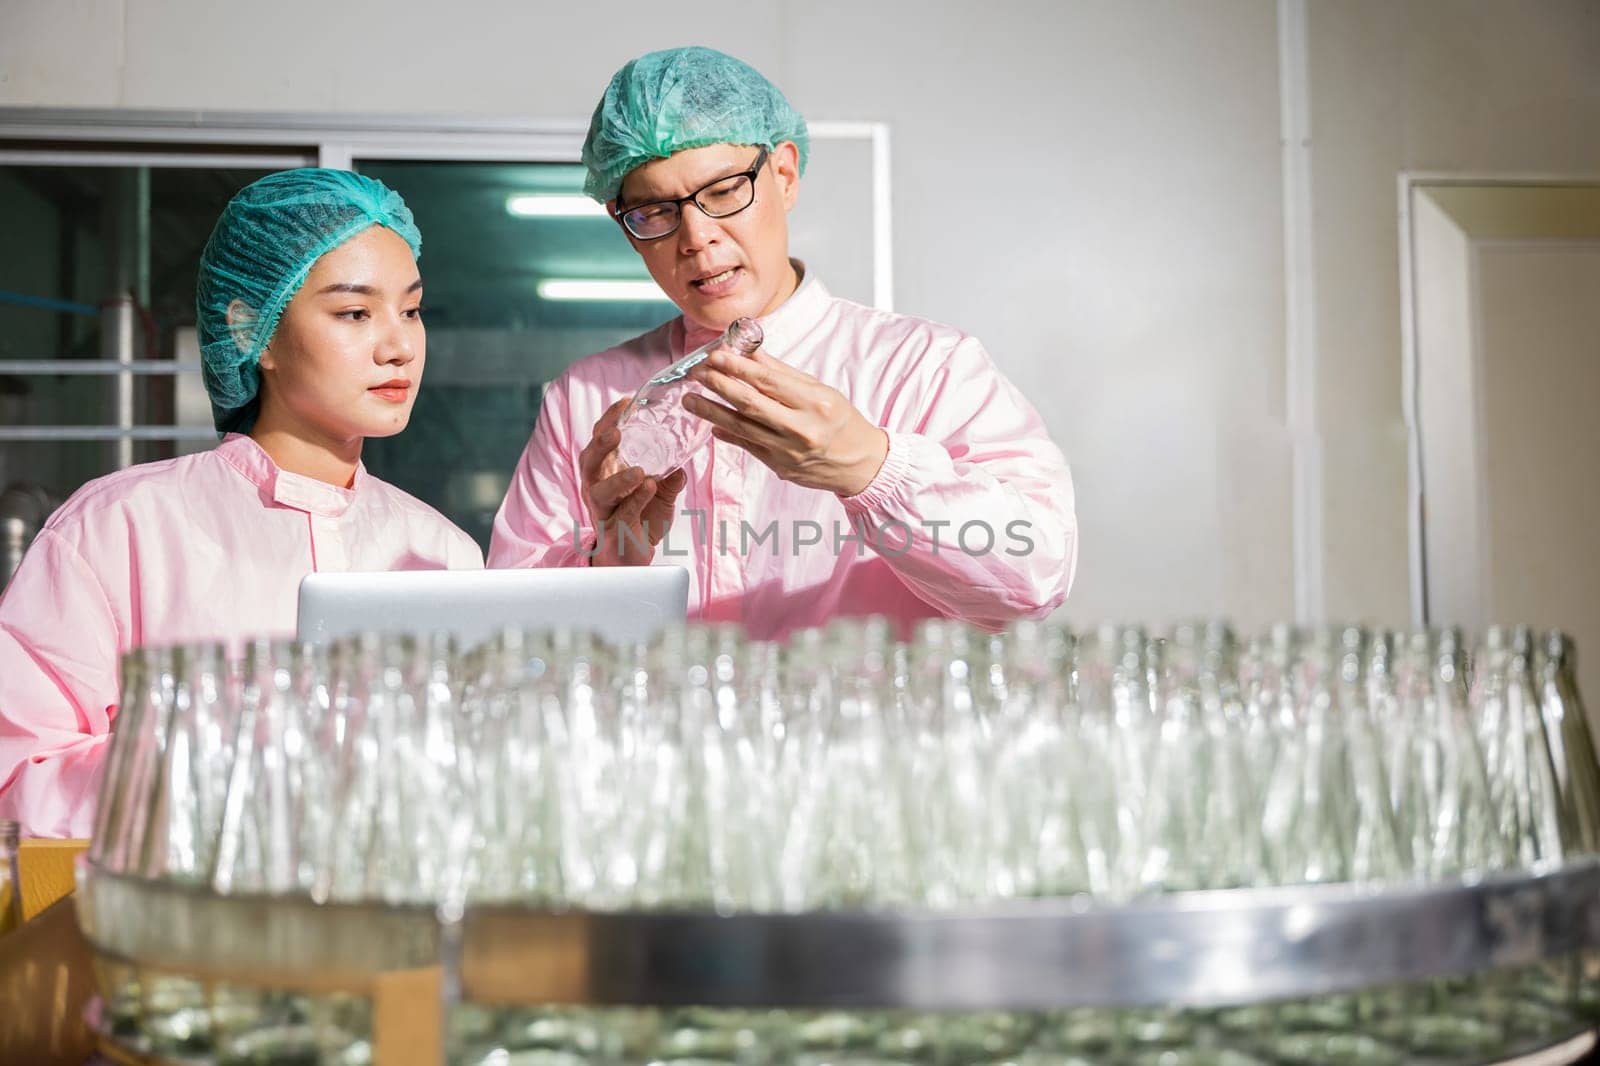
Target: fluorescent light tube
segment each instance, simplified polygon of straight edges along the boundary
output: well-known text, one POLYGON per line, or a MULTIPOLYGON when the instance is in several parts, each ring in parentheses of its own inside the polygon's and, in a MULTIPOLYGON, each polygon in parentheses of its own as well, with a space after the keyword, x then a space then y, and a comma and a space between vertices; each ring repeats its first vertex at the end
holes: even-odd
POLYGON ((566 194, 520 194, 507 197, 506 209, 512 216, 526 218, 553 218, 604 217, 606 213, 604 206, 582 195, 566 194))
POLYGON ((539 298, 550 301, 582 301, 641 302, 668 301, 667 297, 653 280, 602 280, 548 279, 537 282, 536 291, 539 298))

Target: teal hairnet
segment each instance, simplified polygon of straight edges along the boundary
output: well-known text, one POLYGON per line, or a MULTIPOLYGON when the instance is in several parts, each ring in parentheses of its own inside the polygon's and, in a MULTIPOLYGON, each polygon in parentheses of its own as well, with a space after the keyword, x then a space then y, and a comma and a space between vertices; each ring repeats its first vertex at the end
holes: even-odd
POLYGON ((653 52, 627 63, 613 76, 593 115, 581 155, 587 171, 584 193, 602 203, 616 198, 625 176, 641 164, 686 149, 721 143, 774 147, 783 140, 797 144, 802 175, 810 152, 806 122, 779 90, 753 67, 711 48, 695 46, 653 52))
POLYGON ((318 168, 304 168, 271 173, 238 192, 224 209, 201 256, 197 289, 197 320, 204 381, 218 432, 249 432, 258 412, 259 358, 273 336, 283 311, 320 256, 376 224, 388 227, 408 243, 414 255, 420 255, 421 237, 401 196, 377 180, 346 171, 318 168), (237 300, 248 310, 243 320, 230 325, 227 310, 237 300))

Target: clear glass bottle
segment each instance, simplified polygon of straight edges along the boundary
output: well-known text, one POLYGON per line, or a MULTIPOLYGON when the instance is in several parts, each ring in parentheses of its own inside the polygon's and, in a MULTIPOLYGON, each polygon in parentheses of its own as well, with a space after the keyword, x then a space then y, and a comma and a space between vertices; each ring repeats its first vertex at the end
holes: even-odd
POLYGON ((1530 669, 1531 637, 1522 626, 1513 632, 1494 626, 1486 634, 1485 651, 1475 666, 1470 699, 1484 745, 1488 777, 1503 832, 1511 843, 1514 861, 1526 869, 1538 862, 1562 859, 1565 846, 1575 840, 1561 804, 1558 782, 1530 669))
POLYGON ((1204 743, 1211 751, 1204 825, 1209 836, 1221 844, 1212 860, 1211 886, 1229 888, 1261 884, 1267 879, 1260 828, 1266 783, 1261 778, 1262 766, 1251 761, 1252 719, 1247 712, 1239 678, 1239 643, 1230 626, 1213 622, 1204 627, 1199 687, 1201 718, 1206 734, 1204 743))
POLYGON ((1591 854, 1600 850, 1600 764, 1597 760, 1592 736, 1576 682, 1575 653, 1571 639, 1559 631, 1550 631, 1544 636, 1538 670, 1540 703, 1555 762, 1556 773, 1580 849, 1591 854))
POLYGON ((689 373, 717 351, 726 350, 745 355, 753 354, 765 339, 760 325, 751 318, 736 318, 723 335, 684 357, 643 383, 618 422, 621 438, 617 451, 624 464, 641 467, 647 475, 659 477, 674 472, 710 439, 712 424, 682 408, 683 398, 691 394, 706 395, 706 390, 689 373))
POLYGON ((1141 803, 1146 777, 1138 756, 1144 715, 1132 715, 1128 721, 1119 721, 1115 709, 1122 663, 1118 627, 1106 623, 1083 635, 1075 649, 1076 711, 1071 720, 1075 727, 1070 750, 1076 756, 1074 766, 1076 832, 1081 845, 1088 889, 1092 894, 1114 898, 1130 894, 1142 859, 1139 834, 1141 803))
POLYGON ((1443 743, 1438 796, 1433 806, 1433 842, 1427 874, 1435 878, 1503 868, 1510 863, 1513 843, 1504 835, 1495 807, 1483 743, 1475 725, 1468 688, 1466 643, 1457 627, 1438 631, 1428 646, 1432 662, 1428 697, 1430 713, 1443 743))
POLYGON ((112 872, 123 872, 124 849, 120 842, 133 805, 127 797, 127 780, 145 703, 144 696, 148 658, 143 647, 125 652, 121 659, 118 711, 111 721, 112 739, 108 747, 88 856, 91 862, 112 872))
POLYGON ((284 743, 288 714, 290 641, 260 638, 246 644, 245 682, 211 879, 218 893, 293 891, 296 887, 296 862, 290 834, 292 792, 288 779, 290 768, 284 743))
POLYGON ((1210 871, 1205 863, 1216 856, 1215 848, 1198 854, 1195 845, 1208 838, 1205 823, 1210 797, 1211 754, 1201 717, 1201 636, 1194 625, 1179 625, 1170 638, 1151 648, 1157 679, 1152 691, 1156 712, 1149 747, 1149 776, 1141 813, 1143 857, 1138 876, 1138 888, 1144 891, 1172 891, 1208 887, 1210 871))
POLYGON ((19 824, 14 821, 0 821, 0 934, 21 924, 20 878, 18 874, 19 824))
MULTIPOLYGON (((107 871, 142 874, 147 836, 154 811, 154 800, 167 742, 166 737, 174 701, 173 649, 166 647, 140 649, 136 654, 142 662, 131 668, 124 663, 124 677, 136 680, 137 689, 123 683, 114 742, 124 750, 113 757, 115 765, 107 767, 107 778, 115 781, 115 794, 107 817, 106 848, 95 858, 107 871)), ((105 798, 108 794, 104 782, 100 794, 105 798)))
POLYGON ((1293 710, 1270 785, 1263 818, 1266 850, 1273 878, 1280 884, 1320 883, 1347 879, 1354 831, 1356 801, 1350 770, 1340 695, 1341 673, 1341 629, 1325 626, 1314 631, 1294 634, 1289 642, 1293 649, 1290 690, 1293 710))
MULTIPOLYGON (((1344 745, 1350 804, 1344 816, 1354 818, 1350 826, 1348 879, 1355 881, 1376 881, 1400 879, 1412 869, 1409 842, 1397 824, 1384 756, 1388 739, 1384 723, 1376 717, 1381 711, 1370 702, 1374 688, 1389 689, 1387 679, 1373 684, 1366 675, 1373 635, 1360 627, 1348 626, 1341 630, 1337 704, 1344 745)), ((1386 650, 1378 660, 1386 671, 1389 654, 1386 650)))
POLYGON ((632 778, 639 790, 633 801, 644 811, 634 851, 638 867, 637 907, 698 907, 712 904, 714 888, 712 837, 715 831, 708 793, 705 739, 715 715, 714 698, 705 661, 709 637, 699 626, 687 626, 667 632, 653 645, 649 668, 654 694, 649 712, 654 720, 640 722, 638 753, 632 778))

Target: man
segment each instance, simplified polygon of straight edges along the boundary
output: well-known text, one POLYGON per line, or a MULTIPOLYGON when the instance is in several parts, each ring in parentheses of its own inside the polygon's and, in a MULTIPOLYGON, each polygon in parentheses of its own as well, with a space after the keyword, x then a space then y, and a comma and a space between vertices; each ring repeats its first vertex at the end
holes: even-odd
POLYGON ((618 70, 595 111, 583 151, 587 193, 604 204, 682 316, 615 348, 584 358, 553 382, 494 526, 490 567, 677 564, 691 571, 691 617, 741 623, 752 637, 771 638, 842 615, 888 614, 905 627, 922 618, 948 616, 995 628, 1019 617, 1044 617, 1066 598, 1076 565, 1077 537, 1070 471, 1033 408, 999 372, 976 339, 944 325, 867 308, 836 298, 788 252, 787 216, 797 199, 808 150, 805 122, 765 77, 734 58, 698 46, 648 54, 618 70), (753 358, 719 353, 694 373, 717 399, 689 397, 683 406, 713 425, 713 441, 679 470, 658 478, 617 458, 619 416, 645 379, 713 338, 742 315, 759 319, 766 341, 753 358))

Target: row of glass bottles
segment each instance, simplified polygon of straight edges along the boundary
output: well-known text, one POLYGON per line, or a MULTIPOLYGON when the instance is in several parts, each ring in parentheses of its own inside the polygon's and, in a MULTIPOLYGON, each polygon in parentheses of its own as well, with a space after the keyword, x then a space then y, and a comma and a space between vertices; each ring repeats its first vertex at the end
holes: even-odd
POLYGON ((1144 1008, 938 1014, 892 1011, 653 1010, 568 1008, 491 1009, 467 1006, 453 1018, 455 1062, 467 1066, 562 1063, 566 1066, 1081 1066, 1366 1066, 1498 1062, 1580 1031, 1595 1009, 1594 988, 1582 978, 1575 961, 1470 978, 1234 1008, 1185 1010, 1144 1008))
MULTIPOLYGON (((1590 955, 1486 974, 1224 1009, 1084 1008, 1042 1012, 975 1012, 942 1014, 884 1010, 800 1010, 457 1006, 449 1016, 446 1061, 459 1066, 1038 1066, 1294 1066, 1337 1063, 1353 1066, 1500 1062, 1591 1028, 1600 1016, 1600 961, 1590 955)), ((196 984, 120 966, 111 977, 116 993, 100 1011, 99 1027, 120 1046, 138 1054, 191 1063, 245 1064, 282 1062, 366 1066, 373 1061, 373 1015, 369 1002, 345 996, 309 996, 196 984)))
POLYGON ((507 634, 462 655, 447 640, 365 635, 328 647, 257 641, 236 664, 216 645, 145 649, 129 655, 92 854, 106 869, 211 884, 219 891, 294 892, 324 898, 406 901, 472 898, 608 908, 687 906, 766 910, 883 904, 950 906, 1008 898, 1086 893, 1112 901, 1159 891, 1338 881, 1399 880, 1531 866, 1597 850, 1600 770, 1574 683, 1570 641, 1494 628, 1470 661, 1459 633, 1275 628, 1242 646, 1225 626, 1181 626, 1157 641, 1135 626, 1083 631, 1026 623, 994 635, 950 622, 925 622, 907 645, 893 641, 884 622, 851 620, 795 634, 786 646, 747 641, 734 627, 692 625, 670 630, 649 646, 610 647, 585 633, 507 634))

